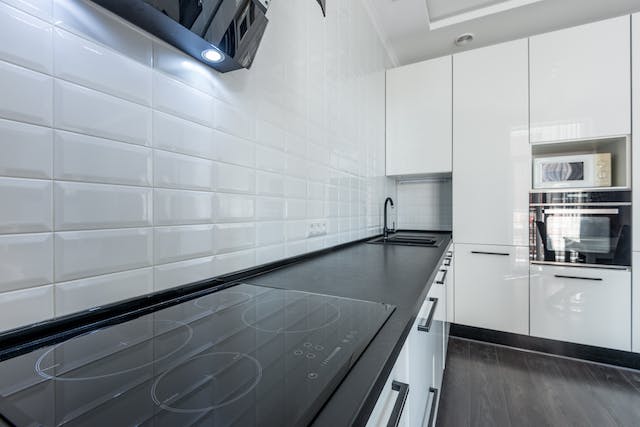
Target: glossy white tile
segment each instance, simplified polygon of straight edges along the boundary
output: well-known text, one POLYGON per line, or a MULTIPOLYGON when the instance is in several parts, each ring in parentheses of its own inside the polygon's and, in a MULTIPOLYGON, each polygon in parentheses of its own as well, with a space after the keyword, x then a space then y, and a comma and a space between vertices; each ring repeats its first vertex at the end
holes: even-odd
POLYGON ((277 126, 266 121, 258 119, 256 122, 256 140, 259 144, 268 146, 283 150, 285 147, 285 132, 277 126))
POLYGON ((215 103, 215 127, 223 132, 243 138, 249 139, 253 137, 254 131, 251 120, 245 113, 223 102, 216 100, 215 103))
POLYGON ((255 245, 256 235, 256 225, 253 223, 245 223, 241 224, 217 224, 215 227, 215 243, 216 253, 223 253, 236 251, 250 248, 255 245))
POLYGON ((215 257, 211 256, 173 263, 155 266, 154 268, 155 278, 154 282, 155 286, 154 290, 159 291, 211 278, 216 274, 215 257))
POLYGON ((50 128, 35 126, 23 123, 6 120, 0 120, 0 171, 0 175, 5 176, 29 178, 51 178, 52 172, 53 133, 50 128))
POLYGON ((13 290, 47 284, 53 282, 53 234, 49 233, 37 234, 27 234, 5 235, 0 236, 0 293, 13 290))
POLYGON ((214 206, 215 202, 213 193, 181 190, 180 190, 154 189, 154 225, 180 225, 204 223, 211 223, 214 216, 214 206))
POLYGON ((285 237, 284 228, 284 222, 257 222, 256 225, 256 244, 259 246, 273 245, 274 244, 283 242, 285 237))
POLYGON ((54 32, 55 62, 55 76, 116 96, 145 105, 151 105, 151 69, 111 49, 78 36, 57 27, 54 32))
POLYGON ((256 176, 256 194, 260 195, 277 196, 282 196, 284 193, 284 178, 282 175, 268 172, 257 171, 256 176))
POLYGON ((180 153, 212 159, 216 159, 216 146, 214 140, 214 131, 208 127, 158 111, 153 111, 153 147, 180 153))
POLYGON ((151 228, 133 228, 129 229, 86 231, 60 232, 55 234, 55 281, 64 281, 150 266, 153 261, 153 234, 151 228))
POLYGON ((192 88, 159 72, 153 72, 153 104, 154 108, 165 112, 174 115, 208 126, 212 126, 214 115, 213 98, 210 96, 198 90, 192 88))
POLYGON ((15 178, 0 178, 0 199, 2 203, 0 210, 0 233, 20 233, 52 231, 52 181, 15 178))
POLYGON ((216 256, 215 263, 215 275, 221 275, 249 268, 255 265, 255 249, 229 253, 216 256))
POLYGON ((154 247, 155 249, 155 264, 161 264, 175 262, 187 259, 203 257, 213 255, 214 249, 214 225, 196 225, 193 226, 156 227, 154 231, 155 235, 154 247))
POLYGON ((3 2, 8 4, 29 14, 40 18, 44 20, 50 21, 52 18, 53 0, 2 0, 3 2))
POLYGON ((53 59, 52 36, 52 25, 33 16, 0 2, 0 39, 5 41, 0 47, 0 59, 38 71, 51 74, 52 70, 53 59))
POLYGON ((249 141, 218 131, 214 131, 214 141, 216 145, 216 159, 228 163, 251 167, 255 167, 255 159, 256 151, 255 144, 249 141))
POLYGON ((285 217, 288 219, 301 219, 306 217, 307 212, 307 208, 305 200, 293 199, 286 199, 286 205, 285 209, 286 213, 285 217))
POLYGON ((154 150, 154 181, 156 187, 169 188, 177 188, 195 190, 211 190, 214 173, 214 166, 212 161, 200 158, 158 150, 154 150))
POLYGON ((139 296, 153 292, 153 268, 145 268, 110 274, 72 281, 56 283, 54 287, 55 299, 55 316, 61 316, 139 296))
POLYGON ((259 220, 281 220, 284 215, 284 201, 282 198, 270 197, 266 197, 260 196, 256 198, 256 218, 259 220))
POLYGON ((53 110, 53 80, 50 76, 15 65, 0 61, 0 106, 0 117, 15 120, 48 126, 52 124, 53 110))
POLYGON ((301 240, 299 241, 291 242, 287 243, 285 249, 285 253, 287 257, 291 257, 301 255, 307 252, 307 244, 306 240, 301 240))
POLYGON ((152 188, 85 183, 67 182, 57 181, 54 186, 55 214, 55 231, 118 228, 143 227, 152 226, 152 188))
POLYGON ((244 193, 252 194, 255 193, 256 179, 256 173, 254 169, 223 163, 216 163, 215 168, 215 173, 213 179, 214 190, 223 192, 244 193))
POLYGON ((54 144, 54 171, 56 179, 63 180, 144 186, 152 186, 152 150, 146 147, 74 133, 63 131, 55 131, 54 144))
POLYGON ((303 179, 296 178, 290 177, 285 177, 284 180, 284 195, 289 198, 303 198, 303 199, 307 197, 307 181, 303 179))
POLYGON ((217 193, 214 197, 216 216, 216 222, 244 222, 253 220, 255 215, 255 201, 253 196, 228 194, 222 193, 217 193))
POLYGON ((50 319, 54 316, 53 301, 53 285, 48 285, 32 288, 0 293, 0 331, 12 329, 17 327, 50 319))
POLYGON ((307 238, 309 226, 306 220, 300 220, 296 221, 288 221, 285 223, 286 237, 287 241, 291 241, 303 239, 307 238))
POLYGON ((279 150, 258 145, 256 147, 256 168, 274 172, 283 172, 285 169, 285 153, 279 150))
POLYGON ((273 246, 262 247, 256 249, 256 265, 260 265, 276 261, 285 258, 285 245, 275 245, 273 246))
POLYGON ((56 80, 55 85, 55 107, 56 111, 55 126, 62 129, 142 145, 150 145, 151 133, 151 109, 134 103, 68 82, 56 80))
POLYGON ((291 176, 299 178, 306 178, 308 173, 308 166, 307 162, 304 158, 294 155, 288 154, 286 156, 285 173, 291 176))

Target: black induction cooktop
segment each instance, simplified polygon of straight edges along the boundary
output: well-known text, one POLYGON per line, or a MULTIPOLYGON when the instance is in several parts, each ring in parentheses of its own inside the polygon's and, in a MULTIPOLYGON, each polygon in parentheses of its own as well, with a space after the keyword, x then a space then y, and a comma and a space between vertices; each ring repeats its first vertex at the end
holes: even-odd
POLYGON ((245 284, 238 285, 175 305, 129 321, 91 332, 0 362, 0 420, 19 426, 89 425, 94 426, 297 426, 308 425, 394 310, 393 305, 245 284))

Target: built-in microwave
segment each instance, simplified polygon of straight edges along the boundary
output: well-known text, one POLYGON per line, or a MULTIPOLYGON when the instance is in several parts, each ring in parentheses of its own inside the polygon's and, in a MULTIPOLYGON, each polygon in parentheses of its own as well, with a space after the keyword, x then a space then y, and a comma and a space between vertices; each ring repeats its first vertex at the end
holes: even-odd
POLYGON ((607 191, 530 192, 530 261, 534 263, 576 265, 615 268, 627 268, 631 266, 632 246, 631 226, 632 218, 631 191, 607 191))
POLYGON ((597 153, 595 154, 585 154, 535 158, 533 170, 533 189, 607 187, 611 186, 612 173, 611 162, 611 153, 597 153))

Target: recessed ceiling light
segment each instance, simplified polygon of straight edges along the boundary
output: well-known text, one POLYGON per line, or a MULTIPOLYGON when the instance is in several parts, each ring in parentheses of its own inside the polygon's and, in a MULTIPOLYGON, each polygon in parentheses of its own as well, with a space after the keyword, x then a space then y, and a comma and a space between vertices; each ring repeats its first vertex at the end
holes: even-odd
POLYGON ((201 54, 203 58, 204 59, 209 62, 216 63, 221 62, 224 58, 224 56, 219 50, 215 49, 206 49, 201 54))
POLYGON ((458 36, 455 40, 455 44, 458 46, 463 46, 473 41, 474 37, 475 36, 471 33, 465 33, 458 36))

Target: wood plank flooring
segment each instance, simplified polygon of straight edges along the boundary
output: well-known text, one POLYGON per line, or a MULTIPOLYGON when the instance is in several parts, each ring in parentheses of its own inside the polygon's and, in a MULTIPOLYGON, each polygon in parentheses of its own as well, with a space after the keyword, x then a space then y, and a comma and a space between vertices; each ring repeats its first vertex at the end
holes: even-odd
POLYGON ((437 427, 489 427, 554 426, 596 427, 619 426, 640 427, 640 372, 534 353, 451 337, 449 343, 447 361, 437 422, 437 427))

